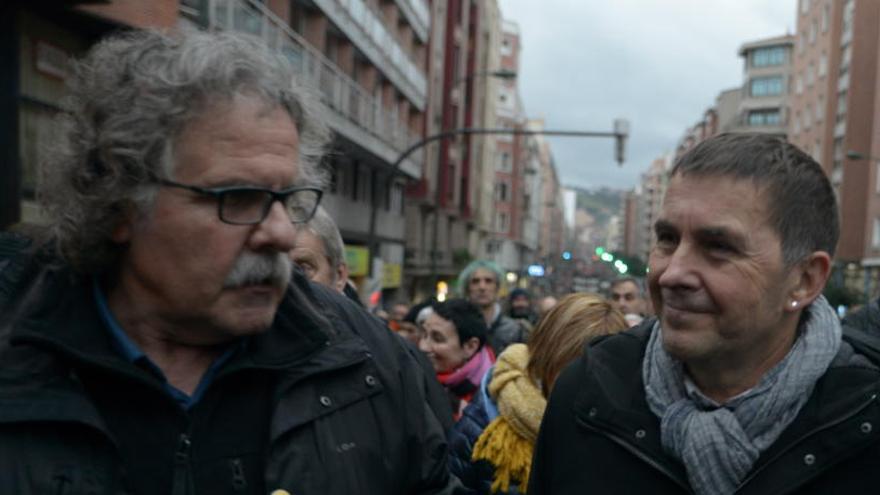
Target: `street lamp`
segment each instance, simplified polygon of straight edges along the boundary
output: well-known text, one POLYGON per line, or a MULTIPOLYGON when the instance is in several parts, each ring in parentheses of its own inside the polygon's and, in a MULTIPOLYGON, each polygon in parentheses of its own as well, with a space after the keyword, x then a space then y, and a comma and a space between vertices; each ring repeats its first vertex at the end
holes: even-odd
MULTIPOLYGON (((616 140, 617 161, 621 164, 624 158, 625 144, 629 131, 629 122, 623 119, 617 119, 614 123, 614 131, 584 131, 512 128, 462 128, 445 131, 425 137, 413 144, 401 153, 391 166, 391 171, 396 172, 403 161, 414 152, 430 143, 460 135, 542 135, 566 137, 600 137, 605 138, 610 137, 616 140)), ((368 238, 369 258, 369 273, 372 273, 373 265, 373 260, 377 252, 376 226, 377 216, 377 201, 374 195, 370 218, 368 238)))

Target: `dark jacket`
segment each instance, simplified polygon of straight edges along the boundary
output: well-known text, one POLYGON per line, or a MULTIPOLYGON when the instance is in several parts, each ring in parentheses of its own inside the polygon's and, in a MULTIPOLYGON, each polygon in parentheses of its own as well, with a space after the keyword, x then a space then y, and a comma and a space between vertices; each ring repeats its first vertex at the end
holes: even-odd
MULTIPOLYGON (((561 495, 586 493, 617 494, 691 494, 683 464, 665 453, 661 445, 659 422, 645 402, 641 365, 653 320, 651 319, 623 333, 591 342, 583 356, 565 370, 555 384, 537 441, 528 491, 529 495, 561 495)), ((826 374, 818 381, 810 398, 794 421, 770 448, 762 453, 736 494, 786 494, 875 493, 876 474, 880 468, 880 371, 861 356, 878 357, 880 346, 869 338, 845 336, 844 344, 826 374)))
MULTIPOLYGON (((479 391, 475 394, 472 401, 464 410, 462 416, 456 424, 449 436, 449 445, 450 449, 449 460, 450 470, 472 494, 487 495, 492 494, 491 487, 495 475, 493 466, 486 460, 475 461, 471 459, 474 446, 478 439, 490 422, 499 415, 497 406, 488 393, 488 384, 491 380, 493 368, 487 374, 482 381, 479 391)), ((511 486, 508 492, 495 492, 499 495, 516 495, 520 493, 515 486, 511 486)))
POLYGON ((842 321, 843 325, 860 330, 864 332, 880 338, 880 299, 875 299, 868 304, 857 310, 847 314, 842 321))
POLYGON ((454 493, 458 481, 448 475, 445 438, 436 419, 426 408, 421 371, 392 333, 370 328, 375 322, 346 299, 296 276, 269 331, 249 339, 221 369, 200 402, 189 411, 183 411, 163 389, 157 376, 122 359, 113 348, 106 330, 102 328, 88 284, 64 270, 48 270, 30 257, 27 262, 0 261, 0 432, 0 484, 4 493, 118 494, 267 493, 279 488, 305 495, 454 493))
POLYGON ((507 346, 513 343, 524 343, 528 335, 525 327, 513 319, 503 314, 499 314, 498 316, 489 327, 487 335, 487 342, 493 350, 495 356, 499 356, 507 346))
POLYGON ((484 378, 479 391, 475 393, 471 403, 465 408, 461 417, 455 425, 449 435, 449 463, 450 471, 473 493, 482 495, 490 493, 490 488, 493 477, 493 469, 490 462, 483 460, 477 462, 471 461, 474 444, 491 421, 488 402, 492 399, 487 395, 486 384, 491 378, 491 369, 484 378))

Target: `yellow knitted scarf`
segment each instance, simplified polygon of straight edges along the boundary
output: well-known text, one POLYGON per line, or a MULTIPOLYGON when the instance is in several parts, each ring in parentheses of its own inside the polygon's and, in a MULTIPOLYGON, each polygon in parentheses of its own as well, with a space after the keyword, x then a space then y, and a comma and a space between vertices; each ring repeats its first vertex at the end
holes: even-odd
POLYGON ((512 483, 518 485, 520 492, 525 493, 528 482, 534 444, 546 405, 546 400, 537 386, 525 371, 530 356, 527 346, 523 344, 513 344, 506 348, 496 362, 488 388, 490 396, 498 403, 499 416, 490 422, 475 444, 472 455, 473 460, 488 460, 495 468, 495 476, 491 488, 493 492, 508 492, 512 483))

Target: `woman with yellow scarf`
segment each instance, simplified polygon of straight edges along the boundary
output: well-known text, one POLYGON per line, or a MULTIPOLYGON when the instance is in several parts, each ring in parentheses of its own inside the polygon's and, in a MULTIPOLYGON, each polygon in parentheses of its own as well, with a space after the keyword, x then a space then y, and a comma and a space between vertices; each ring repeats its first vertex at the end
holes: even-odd
POLYGON ((450 469, 469 488, 480 494, 524 494, 527 488, 533 448, 549 394, 555 380, 564 367, 582 354, 584 345, 594 337, 616 333, 628 327, 622 314, 601 296, 581 293, 566 296, 541 320, 531 334, 528 344, 512 344, 500 355, 495 365, 485 376, 478 391, 450 435, 450 469))

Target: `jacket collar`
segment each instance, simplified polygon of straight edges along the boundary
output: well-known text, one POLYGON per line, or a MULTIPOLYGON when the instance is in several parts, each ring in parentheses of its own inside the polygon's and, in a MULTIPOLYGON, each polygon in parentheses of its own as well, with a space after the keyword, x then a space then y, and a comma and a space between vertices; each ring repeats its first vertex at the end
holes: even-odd
MULTIPOLYGON (((588 347, 580 363, 584 385, 578 390, 574 408, 578 423, 583 427, 605 435, 689 490, 685 470, 679 461, 666 454, 662 447, 659 420, 650 410, 645 398, 641 364, 655 318, 650 318, 626 332, 597 340, 588 347)), ((817 383, 809 400, 795 420, 771 447, 760 456, 743 486, 767 487, 765 477, 789 473, 793 478, 781 486, 794 486, 803 481, 802 474, 782 469, 765 469, 788 455, 793 455, 794 448, 816 435, 845 422, 869 422, 880 425, 880 406, 877 368, 858 364, 844 353, 858 354, 862 349, 844 345, 830 368, 817 383)), ((828 463, 827 467, 875 440, 871 435, 859 434, 858 424, 848 441, 826 442, 822 445, 834 444, 833 452, 823 451, 822 456, 828 463)), ((814 472, 823 467, 815 464, 814 472)), ((765 493, 758 488, 754 493, 765 493)))
MULTIPOLYGON (((29 292, 27 301, 20 305, 23 309, 16 315, 10 337, 12 345, 25 344, 36 345, 85 364, 117 369, 125 360, 114 346, 110 335, 100 317, 94 295, 87 281, 64 270, 46 271, 29 292)), ((328 344, 334 334, 329 331, 330 325, 316 304, 309 283, 302 275, 296 273, 281 303, 272 326, 265 332, 248 338, 243 352, 234 359, 241 365, 272 369, 283 368, 328 344)))
MULTIPOLYGON (((113 346, 112 339, 100 319, 89 281, 64 269, 43 269, 38 272, 27 287, 18 292, 16 301, 0 317, 0 357, 5 362, 0 374, 0 412, 0 421, 78 417, 84 422, 100 427, 99 416, 85 396, 69 363, 100 368, 112 373, 121 373, 138 380, 147 380, 145 372, 129 363, 113 346)), ((359 339, 353 338, 338 317, 327 317, 325 306, 319 303, 309 282, 296 272, 279 308, 272 326, 268 331, 249 338, 243 347, 224 367, 221 375, 247 369, 285 370, 296 365, 298 375, 306 375, 340 367, 367 358, 366 345, 359 339)))

